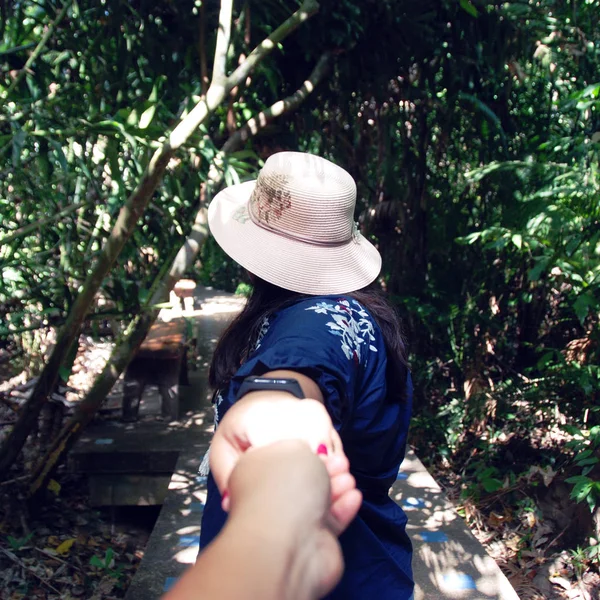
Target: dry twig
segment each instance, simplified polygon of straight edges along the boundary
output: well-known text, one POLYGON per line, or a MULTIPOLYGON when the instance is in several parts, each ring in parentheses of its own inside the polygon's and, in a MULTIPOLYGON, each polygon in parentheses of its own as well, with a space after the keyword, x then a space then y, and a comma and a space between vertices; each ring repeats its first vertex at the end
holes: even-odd
POLYGON ((0 547, 0 551, 2 551, 8 558, 14 562, 19 566, 26 571, 30 573, 35 577, 45 586, 61 597, 61 592, 53 586, 45 579, 39 575, 32 569, 26 565, 16 556, 12 553, 5 549, 0 547))

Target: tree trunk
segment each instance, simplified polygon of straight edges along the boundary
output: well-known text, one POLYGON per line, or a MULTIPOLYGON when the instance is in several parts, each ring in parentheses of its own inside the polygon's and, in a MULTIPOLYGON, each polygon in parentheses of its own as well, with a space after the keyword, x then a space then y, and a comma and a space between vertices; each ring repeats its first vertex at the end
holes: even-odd
MULTIPOLYGON (((95 381, 91 389, 78 406, 75 414, 65 426, 38 464, 31 478, 30 495, 35 495, 46 488, 48 482, 57 468, 79 437, 82 430, 93 418, 103 401, 131 360, 148 333, 158 315, 158 310, 151 308, 135 319, 122 340, 116 347, 102 372, 95 381)), ((275 118, 296 109, 314 89, 326 72, 330 56, 326 53, 320 59, 309 77, 294 94, 276 103, 247 124, 228 140, 218 155, 219 164, 221 165, 226 152, 232 152, 239 148, 249 135, 254 135, 275 118), (240 134, 247 129, 248 134, 240 134)), ((200 206, 190 234, 178 252, 166 276, 160 280, 154 291, 148 304, 151 307, 163 302, 176 283, 193 263, 204 241, 208 235, 206 207, 200 206)), ((209 175, 206 198, 210 199, 213 193, 220 185, 223 179, 223 171, 212 163, 209 175)))
MULTIPOLYGON (((69 348, 77 339, 81 326, 99 288, 134 229, 160 182, 170 160, 191 135, 215 110, 234 86, 244 81, 249 74, 282 40, 319 9, 316 0, 305 0, 305 4, 250 53, 248 57, 229 77, 225 77, 225 59, 216 52, 211 85, 207 93, 171 133, 168 138, 152 157, 137 187, 121 210, 119 216, 102 252, 76 300, 60 333, 56 344, 42 372, 30 398, 25 405, 16 424, 0 449, 0 476, 4 475, 18 456, 43 406, 56 383, 60 366, 69 348)), ((229 34, 233 0, 222 0, 216 48, 226 52, 230 42, 221 38, 229 34)))
POLYGON ((82 429, 93 417, 96 411, 111 390, 114 383, 124 369, 143 341, 153 321, 154 310, 137 316, 125 336, 124 340, 113 352, 102 373, 96 380, 85 398, 78 406, 75 414, 63 428, 58 437, 54 439, 44 457, 40 461, 31 477, 30 492, 30 497, 46 488, 47 484, 59 463, 60 459, 67 454, 77 440, 82 429))

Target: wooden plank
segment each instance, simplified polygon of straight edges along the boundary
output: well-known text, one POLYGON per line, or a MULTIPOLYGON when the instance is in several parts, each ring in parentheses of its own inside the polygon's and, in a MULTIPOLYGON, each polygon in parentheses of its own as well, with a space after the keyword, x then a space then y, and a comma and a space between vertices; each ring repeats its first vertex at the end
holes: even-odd
POLYGON ((158 322, 153 325, 146 339, 142 344, 136 356, 140 358, 165 356, 170 358, 179 357, 183 355, 185 340, 185 322, 179 318, 168 322, 158 322))

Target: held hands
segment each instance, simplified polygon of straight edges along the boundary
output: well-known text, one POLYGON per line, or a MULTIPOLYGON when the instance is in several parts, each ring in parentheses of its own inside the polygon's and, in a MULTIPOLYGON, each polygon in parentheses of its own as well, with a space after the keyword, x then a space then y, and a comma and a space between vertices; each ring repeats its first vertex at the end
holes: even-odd
MULTIPOLYGON (((337 477, 331 478, 323 463, 305 442, 297 440, 276 442, 250 451, 242 456, 228 481, 231 498, 228 526, 231 532, 243 532, 254 541, 252 556, 256 557, 258 539, 262 548, 269 547, 271 551, 268 563, 270 578, 277 571, 276 564, 284 562, 285 581, 275 596, 280 600, 314 600, 322 597, 337 584, 343 572, 343 559, 336 532, 330 525, 330 510, 331 484, 337 477)), ((360 495, 355 488, 353 492, 358 496, 355 513, 360 502, 360 495)))
MULTIPOLYGON (((300 440, 323 459, 330 481, 331 504, 327 520, 328 526, 337 536, 344 530, 355 516, 362 501, 362 496, 356 488, 354 479, 349 472, 349 462, 344 454, 341 441, 323 404, 315 400, 296 400, 284 394, 254 392, 247 395, 231 407, 220 423, 212 442, 210 459, 211 471, 223 496, 223 508, 228 511, 236 502, 236 490, 230 487, 230 477, 237 463, 245 452, 286 440, 300 440)), ((299 498, 290 498, 290 503, 297 503, 299 498)), ((310 494, 310 488, 305 490, 304 495, 310 494)))
POLYGON ((340 580, 343 570, 343 558, 336 531, 330 524, 331 496, 335 497, 338 485, 338 502, 343 498, 351 498, 342 526, 357 513, 361 494, 353 488, 340 496, 339 491, 346 486, 336 483, 343 473, 331 477, 332 469, 326 470, 341 457, 329 456, 324 461, 302 440, 276 441, 262 447, 253 447, 241 455, 226 482, 230 491, 229 516, 223 530, 201 553, 197 561, 168 593, 164 600, 178 600, 259 598, 263 600, 317 600, 331 591, 340 580))

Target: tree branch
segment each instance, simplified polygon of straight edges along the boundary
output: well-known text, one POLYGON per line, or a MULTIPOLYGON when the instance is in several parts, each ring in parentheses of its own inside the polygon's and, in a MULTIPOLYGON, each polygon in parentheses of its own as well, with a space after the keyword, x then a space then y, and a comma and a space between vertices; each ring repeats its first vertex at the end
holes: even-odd
POLYGON ((232 86, 237 84, 245 80, 249 73, 253 71, 256 65, 264 59, 275 47, 280 42, 291 33, 300 25, 316 13, 319 8, 318 0, 304 0, 302 6, 288 19, 281 25, 267 38, 253 50, 247 58, 228 78, 230 80, 234 82, 232 86))
POLYGON ((320 58, 310 75, 295 93, 283 99, 276 102, 267 109, 261 112, 255 117, 251 119, 228 139, 221 150, 224 155, 235 151, 248 139, 256 134, 267 125, 276 118, 289 113, 296 109, 316 87, 327 71, 331 57, 331 53, 325 53, 320 58))
MULTIPOLYGON (((170 159, 195 130, 220 103, 236 84, 245 79, 247 75, 273 48, 299 25, 316 12, 318 6, 314 0, 306 0, 305 4, 313 9, 309 14, 305 8, 295 13, 253 52, 254 58, 244 70, 238 69, 222 83, 212 82, 206 95, 171 133, 168 139, 153 156, 138 186, 123 208, 100 257, 71 310, 51 355, 13 430, 0 449, 0 473, 5 472, 18 455, 48 395, 57 380, 59 367, 70 347, 66 341, 75 339, 95 294, 133 229, 159 183, 170 159)), ((128 334, 114 350, 109 361, 85 398, 79 405, 76 413, 53 442, 44 457, 38 464, 31 478, 30 494, 34 495, 45 488, 51 475, 78 438, 81 431, 91 420, 100 405, 145 338, 158 313, 154 308, 137 316, 128 329, 128 334)), ((190 235, 172 263, 167 276, 162 279, 153 291, 149 306, 159 303, 194 260, 208 232, 205 206, 200 206, 190 235)), ((209 174, 209 189, 215 188, 211 179, 209 174)))
POLYGON ((207 194, 210 198, 222 182, 224 174, 224 163, 226 155, 236 151, 248 139, 254 136, 276 118, 288 114, 297 108, 310 94, 321 80, 327 71, 332 55, 327 52, 322 55, 308 78, 294 94, 276 102, 267 109, 251 119, 228 139, 213 160, 209 169, 207 184, 209 189, 207 194))
MULTIPOLYGON (((31 477, 29 493, 34 496, 44 489, 56 468, 75 443, 83 429, 92 418, 111 389, 145 338, 158 314, 158 310, 151 309, 134 319, 123 339, 115 348, 103 370, 84 399, 79 403, 75 414, 52 443, 45 456, 39 462, 31 477)), ((249 127, 249 121, 244 127, 228 140, 216 157, 209 170, 207 185, 208 200, 223 181, 223 160, 226 152, 234 151, 249 135, 254 135, 269 122, 297 108, 314 89, 326 72, 329 65, 330 56, 327 52, 319 60, 309 77, 294 94, 276 103, 263 113, 268 114, 264 119, 257 119, 256 125, 249 127)), ((162 302, 177 282, 193 263, 208 235, 207 216, 206 205, 200 205, 191 232, 174 259, 167 273, 155 286, 147 306, 152 307, 162 302)))
POLYGON ((230 43, 232 18, 233 0, 222 0, 219 16, 219 22, 215 50, 212 77, 212 83, 222 84, 226 77, 226 73, 227 51, 230 43))
POLYGON ((0 245, 5 245, 16 239, 28 234, 33 231, 40 228, 45 225, 81 208, 88 206, 88 204, 81 203, 68 206, 57 213, 56 214, 41 220, 26 225, 0 239, 0 245))
POLYGON ((206 15, 205 2, 202 2, 200 8, 199 31, 199 57, 200 63, 201 83, 202 95, 206 94, 209 84, 206 55, 206 21, 205 23, 206 15))
POLYGON ((31 574, 35 577, 45 586, 49 588, 52 592, 61 596, 61 592, 51 585, 47 580, 42 577, 37 573, 30 567, 25 564, 15 555, 11 552, 5 549, 0 547, 0 551, 11 560, 17 564, 21 568, 25 571, 31 574))

